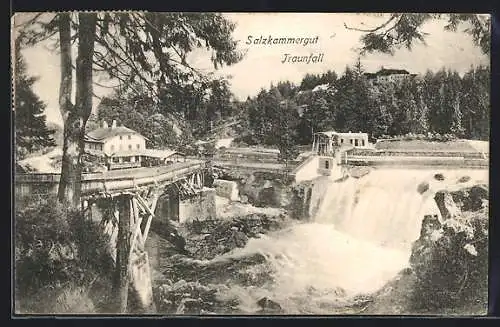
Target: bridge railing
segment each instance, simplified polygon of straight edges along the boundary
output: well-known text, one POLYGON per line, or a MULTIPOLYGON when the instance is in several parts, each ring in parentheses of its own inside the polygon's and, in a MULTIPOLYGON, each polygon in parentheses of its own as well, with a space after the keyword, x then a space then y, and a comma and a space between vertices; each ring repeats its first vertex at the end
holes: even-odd
POLYGON ((16 183, 22 182, 37 183, 48 183, 46 182, 53 183, 58 183, 60 180, 60 174, 56 173, 38 173, 34 174, 24 173, 22 174, 15 174, 15 179, 16 183))
MULTIPOLYGON (((158 183, 173 182, 183 178, 192 173, 206 168, 205 162, 187 162, 172 166, 157 167, 133 172, 129 171, 114 171, 110 174, 106 173, 90 173, 82 174, 82 193, 87 194, 106 191, 128 190, 145 185, 158 183)), ((18 174, 15 176, 16 194, 28 194, 33 192, 32 184, 36 188, 42 187, 46 191, 53 192, 58 189, 56 187, 60 180, 60 174, 18 174)))

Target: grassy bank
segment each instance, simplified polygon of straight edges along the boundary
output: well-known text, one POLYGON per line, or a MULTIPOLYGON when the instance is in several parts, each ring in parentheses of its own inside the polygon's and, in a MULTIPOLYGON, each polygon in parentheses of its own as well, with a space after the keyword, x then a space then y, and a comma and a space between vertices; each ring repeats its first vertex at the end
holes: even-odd
POLYGON ((112 267, 110 258, 106 251, 106 239, 95 224, 85 220, 79 212, 70 210, 55 199, 49 197, 30 201, 24 206, 16 208, 15 219, 15 293, 16 313, 37 314, 97 313, 110 310, 107 304, 111 286, 112 267))

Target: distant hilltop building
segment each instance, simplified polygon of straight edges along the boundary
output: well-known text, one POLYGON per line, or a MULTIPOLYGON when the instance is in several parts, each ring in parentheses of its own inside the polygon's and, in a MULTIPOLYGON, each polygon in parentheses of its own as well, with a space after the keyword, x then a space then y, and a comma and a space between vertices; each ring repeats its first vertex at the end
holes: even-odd
POLYGON ((107 122, 103 122, 101 127, 91 131, 86 134, 84 139, 86 152, 95 155, 105 157, 109 169, 126 168, 138 167, 146 165, 148 166, 162 164, 171 161, 179 161, 179 157, 184 155, 172 150, 168 150, 146 149, 146 142, 147 138, 136 131, 124 126, 118 126, 114 119, 112 125, 108 126, 107 122))
POLYGON ((399 81, 403 79, 414 77, 418 74, 412 74, 406 70, 402 69, 387 69, 383 67, 377 72, 375 73, 364 73, 364 76, 370 81, 382 82, 383 81, 399 81))

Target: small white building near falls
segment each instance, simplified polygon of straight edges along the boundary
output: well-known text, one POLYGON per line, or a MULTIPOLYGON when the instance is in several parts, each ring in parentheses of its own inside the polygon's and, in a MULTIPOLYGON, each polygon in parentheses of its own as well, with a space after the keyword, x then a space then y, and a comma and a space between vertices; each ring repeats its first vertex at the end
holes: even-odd
POLYGON ((358 133, 351 133, 353 132, 344 133, 333 131, 327 131, 325 132, 318 132, 313 135, 313 143, 312 150, 315 154, 322 155, 334 155, 336 150, 342 147, 369 148, 368 135, 369 134, 360 132, 358 133))
POLYGON ((321 176, 326 176, 331 179, 336 180, 345 177, 346 172, 342 165, 342 159, 347 151, 356 148, 370 148, 371 146, 368 140, 368 134, 363 132, 355 133, 350 132, 346 133, 331 131, 315 132, 313 138, 312 155, 301 163, 294 171, 296 182, 314 179, 321 176))

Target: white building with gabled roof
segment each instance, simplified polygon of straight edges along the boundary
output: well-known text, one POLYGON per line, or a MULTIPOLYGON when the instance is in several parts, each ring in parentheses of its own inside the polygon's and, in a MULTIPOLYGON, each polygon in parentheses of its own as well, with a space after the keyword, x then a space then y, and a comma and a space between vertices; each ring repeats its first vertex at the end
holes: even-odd
POLYGON ((140 150, 146 149, 146 142, 147 138, 135 131, 124 126, 117 126, 114 120, 110 128, 105 122, 102 127, 89 132, 85 136, 85 149, 92 150, 102 151, 105 155, 110 156, 117 152, 125 151, 140 150))
POLYGON ((136 131, 124 126, 117 126, 114 120, 110 128, 106 122, 103 123, 102 127, 89 132, 85 136, 85 149, 87 153, 104 156, 110 168, 124 168, 137 167, 141 166, 145 161, 147 165, 155 165, 174 161, 178 161, 181 156, 184 160, 184 155, 172 150, 167 150, 147 149, 146 144, 147 138, 136 131))

